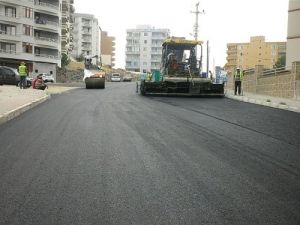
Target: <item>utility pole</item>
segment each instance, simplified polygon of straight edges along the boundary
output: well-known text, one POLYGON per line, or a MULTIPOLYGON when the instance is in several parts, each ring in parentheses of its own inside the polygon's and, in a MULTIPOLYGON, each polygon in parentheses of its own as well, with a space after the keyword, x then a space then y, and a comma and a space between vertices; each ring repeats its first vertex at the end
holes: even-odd
POLYGON ((192 11, 190 12, 196 15, 196 21, 194 27, 194 36, 195 40, 198 40, 199 24, 198 21, 199 14, 203 14, 205 13, 204 10, 200 11, 199 10, 199 6, 200 2, 199 2, 195 5, 196 7, 196 11, 192 11))

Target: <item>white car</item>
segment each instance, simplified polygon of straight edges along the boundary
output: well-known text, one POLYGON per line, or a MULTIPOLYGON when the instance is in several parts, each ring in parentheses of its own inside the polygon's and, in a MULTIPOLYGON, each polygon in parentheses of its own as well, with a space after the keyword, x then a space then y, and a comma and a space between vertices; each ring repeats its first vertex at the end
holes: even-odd
POLYGON ((121 81, 121 77, 119 73, 113 73, 111 77, 111 81, 114 82, 120 82, 121 81))
POLYGON ((54 79, 53 75, 47 74, 48 73, 43 73, 38 75, 42 75, 42 78, 45 83, 48 82, 54 83, 54 79))

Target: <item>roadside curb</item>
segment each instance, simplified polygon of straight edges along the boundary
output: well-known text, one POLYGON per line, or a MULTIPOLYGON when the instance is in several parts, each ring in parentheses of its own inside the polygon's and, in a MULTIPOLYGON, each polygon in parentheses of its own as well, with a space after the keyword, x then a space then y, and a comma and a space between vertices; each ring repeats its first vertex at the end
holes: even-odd
POLYGON ((239 101, 250 103, 254 104, 261 105, 269 107, 281 109, 295 112, 300 113, 300 108, 294 106, 290 106, 286 104, 285 104, 270 102, 265 101, 256 99, 250 98, 243 96, 235 96, 228 94, 226 94, 225 97, 239 101))
POLYGON ((0 116, 0 125, 20 115, 26 111, 34 107, 47 100, 51 98, 51 95, 49 94, 43 97, 26 104, 19 107, 15 109, 5 113, 1 115, 0 116))

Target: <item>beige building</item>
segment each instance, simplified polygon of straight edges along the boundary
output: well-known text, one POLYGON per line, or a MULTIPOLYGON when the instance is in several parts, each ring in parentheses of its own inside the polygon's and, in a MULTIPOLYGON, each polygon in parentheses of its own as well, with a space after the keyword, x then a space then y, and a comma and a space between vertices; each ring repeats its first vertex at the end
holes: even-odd
POLYGON ((115 37, 109 36, 108 37, 108 33, 105 31, 101 31, 101 46, 100 44, 101 52, 102 64, 104 65, 108 65, 112 67, 116 66, 115 65, 115 37))
POLYGON ((284 59, 286 52, 286 42, 266 42, 264 36, 255 36, 250 38, 250 43, 231 43, 227 44, 227 62, 224 68, 228 71, 232 71, 236 67, 240 67, 245 70, 245 69, 249 69, 253 68, 257 65, 262 65, 266 68, 270 69, 274 67, 278 60, 283 57, 284 59))
POLYGON ((298 0, 291 0, 289 1, 288 22, 288 30, 287 45, 287 49, 286 66, 289 67, 293 64, 291 62, 300 61, 300 27, 299 23, 300 19, 300 1, 298 0))

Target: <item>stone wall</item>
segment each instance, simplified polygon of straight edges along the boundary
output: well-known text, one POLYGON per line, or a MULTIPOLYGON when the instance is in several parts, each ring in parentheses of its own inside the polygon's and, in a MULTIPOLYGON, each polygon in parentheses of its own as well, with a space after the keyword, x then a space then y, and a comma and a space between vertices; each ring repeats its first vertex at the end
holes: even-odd
POLYGON ((82 69, 72 70, 71 70, 64 68, 57 68, 57 82, 66 83, 77 82, 81 82, 83 81, 84 73, 82 69))
MULTIPOLYGON (((243 91, 258 94, 278 97, 287 98, 295 98, 300 99, 300 62, 294 62, 291 70, 280 71, 276 71, 265 74, 263 66, 256 66, 254 70, 246 71, 244 75, 244 78, 242 83, 243 91)), ((230 90, 234 90, 233 72, 230 72, 228 78, 228 82, 226 88, 230 90)))

